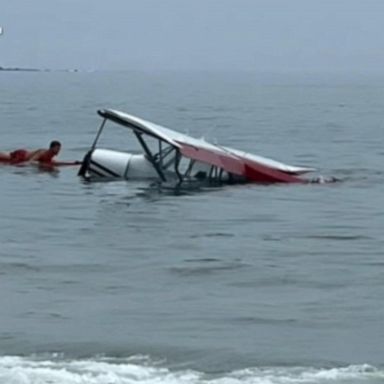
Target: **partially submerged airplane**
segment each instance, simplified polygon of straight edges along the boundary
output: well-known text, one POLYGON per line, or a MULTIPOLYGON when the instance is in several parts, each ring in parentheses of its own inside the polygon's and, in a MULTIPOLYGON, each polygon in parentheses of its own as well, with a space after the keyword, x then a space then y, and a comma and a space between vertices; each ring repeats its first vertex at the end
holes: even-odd
POLYGON ((163 182, 173 182, 180 183, 190 181, 196 181, 214 183, 243 183, 247 182, 264 184, 279 183, 304 183, 313 182, 299 177, 303 174, 314 171, 312 168, 292 166, 270 159, 227 147, 211 144, 202 139, 196 139, 137 117, 113 109, 104 109, 97 112, 103 119, 92 146, 85 156, 78 175, 89 181, 98 181, 116 179, 136 180, 141 179, 153 179, 163 182), (133 132, 142 148, 143 153, 138 154, 115 150, 99 148, 97 145, 101 134, 105 127, 107 121, 111 121, 129 129, 133 132))

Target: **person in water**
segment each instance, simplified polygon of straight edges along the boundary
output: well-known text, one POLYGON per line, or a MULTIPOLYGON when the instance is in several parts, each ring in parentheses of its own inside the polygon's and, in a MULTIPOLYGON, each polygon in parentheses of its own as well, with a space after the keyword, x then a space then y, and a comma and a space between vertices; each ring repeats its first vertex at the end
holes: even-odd
POLYGON ((36 162, 42 165, 71 165, 82 164, 78 161, 70 162, 59 162, 52 159, 59 154, 61 148, 61 144, 58 140, 53 140, 50 144, 48 149, 39 149, 31 151, 24 149, 18 149, 9 153, 0 153, 0 162, 3 162, 11 164, 19 164, 29 162, 36 162))

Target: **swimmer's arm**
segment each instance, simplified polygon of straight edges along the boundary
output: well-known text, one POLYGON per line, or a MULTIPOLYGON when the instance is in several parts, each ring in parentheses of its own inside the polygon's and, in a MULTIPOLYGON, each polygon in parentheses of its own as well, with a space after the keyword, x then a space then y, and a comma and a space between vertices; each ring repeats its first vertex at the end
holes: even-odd
POLYGON ((52 167, 57 166, 71 166, 80 165, 83 163, 80 161, 75 160, 77 161, 52 161, 48 162, 38 161, 39 165, 44 166, 52 167))
POLYGON ((49 163, 55 166, 69 166, 80 165, 83 163, 80 161, 75 160, 77 161, 53 161, 49 163))

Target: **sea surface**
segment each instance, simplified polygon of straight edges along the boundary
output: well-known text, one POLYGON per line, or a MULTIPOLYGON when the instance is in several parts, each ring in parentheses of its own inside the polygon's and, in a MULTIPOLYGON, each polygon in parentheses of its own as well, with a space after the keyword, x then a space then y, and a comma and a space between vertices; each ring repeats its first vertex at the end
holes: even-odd
MULTIPOLYGON (((50 172, 31 167, 0 166, 0 383, 185 384, 384 383, 384 76, 372 75, 286 74, 183 72, 0 72, 0 150, 46 147, 53 138, 62 141, 61 160, 81 160, 91 144, 101 120, 95 111, 104 107, 122 110, 185 133, 296 165, 315 167, 318 171, 307 177, 336 177, 341 181, 329 184, 263 186, 249 185, 177 190, 152 186, 145 182, 86 183, 77 178, 77 167, 69 167, 50 172)), ((128 151, 137 145, 131 132, 111 124, 105 133, 108 146, 125 144, 128 151)))

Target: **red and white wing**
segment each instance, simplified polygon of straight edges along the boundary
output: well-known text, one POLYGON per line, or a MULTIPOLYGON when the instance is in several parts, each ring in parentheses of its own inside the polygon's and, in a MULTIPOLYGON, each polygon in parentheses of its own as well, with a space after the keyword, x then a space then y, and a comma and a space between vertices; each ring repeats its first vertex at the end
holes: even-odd
POLYGON ((274 160, 237 150, 227 147, 223 147, 211 144, 202 139, 196 139, 184 134, 180 133, 134 116, 115 110, 103 110, 98 113, 104 117, 110 119, 137 131, 144 133, 163 141, 177 148, 183 156, 204 163, 220 168, 227 172, 244 177, 247 181, 263 183, 285 182, 296 183, 301 183, 304 181, 296 176, 303 173, 314 171, 310 168, 297 167, 278 162, 274 160))

